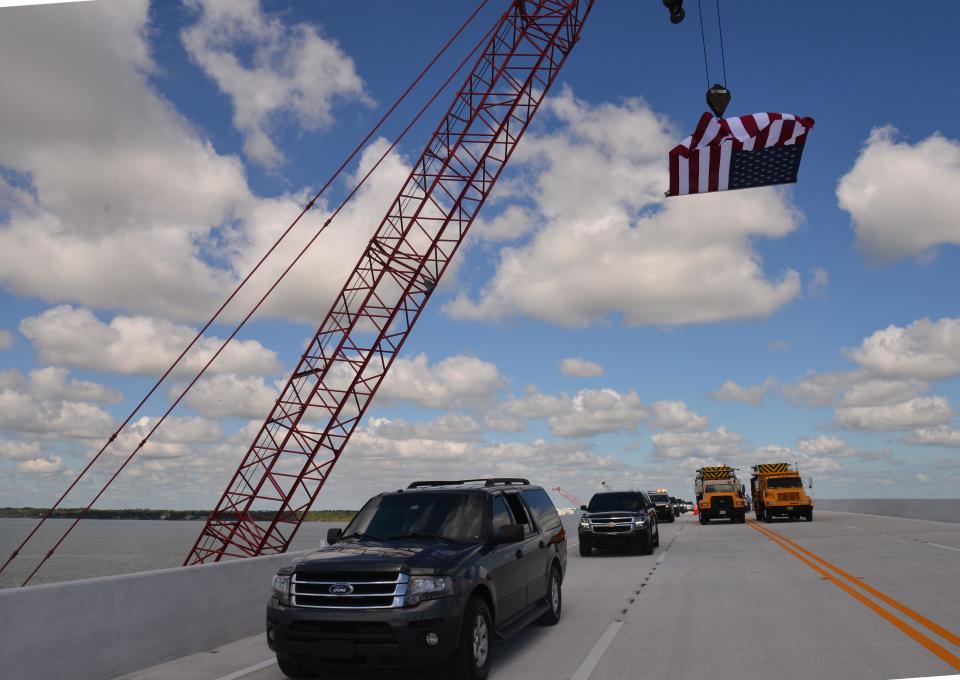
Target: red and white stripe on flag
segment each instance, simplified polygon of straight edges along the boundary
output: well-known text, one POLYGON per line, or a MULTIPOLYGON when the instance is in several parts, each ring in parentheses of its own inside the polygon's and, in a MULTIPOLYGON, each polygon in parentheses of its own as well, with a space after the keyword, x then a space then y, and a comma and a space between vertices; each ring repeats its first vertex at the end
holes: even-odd
POLYGON ((700 119, 694 133, 669 152, 670 187, 667 196, 722 191, 731 188, 729 180, 731 160, 735 151, 750 151, 779 146, 804 145, 809 130, 813 127, 813 119, 782 113, 758 113, 733 118, 717 119, 709 112, 704 112, 700 119))

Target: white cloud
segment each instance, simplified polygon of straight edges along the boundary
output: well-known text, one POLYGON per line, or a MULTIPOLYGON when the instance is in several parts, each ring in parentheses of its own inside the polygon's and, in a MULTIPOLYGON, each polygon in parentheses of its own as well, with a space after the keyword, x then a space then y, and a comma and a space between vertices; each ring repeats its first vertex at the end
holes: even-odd
POLYGON ((85 401, 108 404, 119 403, 122 399, 122 394, 99 383, 74 379, 68 380, 68 370, 58 366, 31 370, 25 378, 16 368, 0 372, 0 389, 16 390, 29 393, 33 397, 45 400, 85 401))
POLYGON ((944 318, 934 322, 925 318, 917 320, 905 327, 890 325, 885 329, 877 331, 865 339, 859 347, 848 351, 849 356, 874 374, 888 377, 909 378, 921 380, 940 380, 960 374, 960 318, 944 318))
MULTIPOLYGON (((42 362, 122 374, 159 375, 170 365, 196 334, 194 329, 162 319, 143 316, 115 316, 108 324, 101 322, 90 310, 63 305, 20 321, 20 331, 34 343, 42 362)), ((214 373, 226 372, 263 375, 279 372, 280 365, 275 353, 254 340, 233 340, 208 370, 214 373)), ((174 375, 189 375, 197 372, 222 343, 221 339, 210 336, 200 340, 178 367, 174 375)))
POLYGON ((885 262, 905 257, 922 257, 941 244, 960 244, 960 194, 955 190, 960 183, 960 142, 936 133, 915 144, 897 140, 898 131, 890 125, 873 130, 852 169, 839 180, 837 194, 840 207, 849 212, 859 248, 873 261, 885 262))
POLYGON ((684 459, 697 457, 704 458, 733 458, 742 454, 741 447, 742 439, 740 435, 721 426, 714 431, 694 432, 663 432, 652 435, 651 439, 654 446, 654 457, 668 459, 684 459))
POLYGON ((731 380, 724 381, 719 390, 709 394, 710 397, 720 401, 733 401, 746 403, 754 405, 759 405, 763 400, 769 390, 777 384, 775 379, 768 377, 766 381, 757 385, 745 387, 731 380))
POLYGON ((41 447, 39 442, 34 441, 0 440, 0 458, 4 458, 10 460, 27 460, 41 457, 41 447))
POLYGON ((67 380, 67 370, 60 368, 47 368, 30 371, 25 378, 17 369, 0 371, 0 430, 34 434, 53 437, 74 437, 83 438, 108 436, 113 420, 109 414, 91 402, 116 403, 121 397, 117 392, 97 383, 77 380, 67 380))
POLYGON ((0 330, 0 350, 8 349, 12 346, 13 342, 13 336, 9 331, 5 330, 0 330))
POLYGON ((412 358, 397 358, 378 392, 378 400, 403 400, 412 402, 422 407, 448 409, 480 406, 488 402, 492 397, 506 382, 495 365, 477 358, 463 355, 451 356, 430 366, 428 356, 422 353, 412 358))
POLYGON ((595 390, 582 390, 570 401, 569 406, 563 413, 552 416, 548 419, 553 434, 562 437, 582 437, 633 429, 649 415, 647 409, 634 391, 623 393, 610 389, 599 389, 595 390))
POLYGON ((371 103, 351 58, 342 51, 334 40, 322 37, 316 27, 306 24, 285 25, 281 15, 264 13, 259 0, 187 0, 188 7, 199 13, 198 21, 182 32, 181 37, 188 54, 217 84, 221 91, 229 96, 234 110, 234 124, 244 137, 244 152, 252 159, 268 167, 275 167, 284 158, 270 135, 283 121, 294 121, 307 130, 325 129, 333 123, 332 105, 336 99, 371 103))
POLYGON ((797 448, 804 453, 813 456, 831 456, 849 450, 848 444, 838 437, 830 435, 822 435, 812 439, 801 439, 798 443, 797 448))
POLYGON ((757 237, 780 238, 794 230, 798 217, 782 193, 770 189, 663 200, 667 151, 679 134, 639 100, 593 106, 575 99, 568 89, 549 99, 540 115, 560 124, 553 134, 528 134, 512 160, 514 170, 537 173, 531 196, 542 224, 526 242, 502 249, 496 272, 474 300, 462 294, 445 308, 454 317, 487 320, 522 314, 565 326, 584 326, 608 316, 622 316, 627 325, 704 323, 730 319, 764 317, 791 301, 800 293, 799 275, 791 269, 769 279, 751 242, 757 237))
POLYGON ((574 377, 596 377, 604 375, 604 367, 597 363, 580 358, 566 358, 560 361, 560 368, 563 375, 574 377))
POLYGON ((387 440, 432 440, 467 441, 476 440, 482 429, 475 419, 465 414, 448 413, 440 416, 432 421, 411 423, 401 419, 392 420, 384 418, 371 418, 367 429, 370 434, 387 440))
POLYGON ((942 425, 938 427, 915 429, 913 434, 902 439, 905 443, 921 445, 938 446, 960 448, 960 430, 955 429, 947 425, 942 425))
POLYGON ((821 268, 815 268, 813 277, 807 287, 808 293, 811 297, 818 298, 825 298, 827 295, 827 290, 829 283, 829 275, 827 271, 821 268))
MULTIPOLYGON (((224 440, 224 433, 217 422, 206 418, 193 416, 181 417, 172 416, 166 419, 137 454, 138 459, 144 461, 180 458, 192 453, 197 454, 203 451, 200 445, 218 443, 224 440)), ((143 416, 131 423, 117 438, 109 450, 114 456, 127 457, 150 432, 159 418, 143 416)))
POLYGON ((504 432, 514 432, 522 430, 526 421, 554 417, 570 410, 572 399, 566 395, 557 396, 544 394, 534 389, 530 393, 518 398, 511 398, 499 403, 486 414, 485 421, 488 428, 504 432))
POLYGON ((709 419, 690 410, 683 401, 669 401, 663 400, 652 403, 652 408, 654 419, 653 425, 661 430, 693 432, 705 430, 709 425, 709 419))
MULTIPOLYGON (((196 383, 183 401, 184 405, 206 417, 214 419, 229 417, 250 418, 264 420, 273 407, 279 393, 276 387, 268 385, 262 377, 246 376, 239 376, 232 374, 222 374, 209 377, 206 376, 196 383)), ((179 394, 185 385, 176 385, 167 393, 172 399, 179 394)))
POLYGON ((939 397, 916 397, 909 400, 891 405, 873 406, 841 407, 835 410, 835 424, 839 427, 862 430, 879 431, 888 431, 921 428, 945 424, 955 416, 946 399, 939 397))
POLYGON ((52 456, 49 458, 37 458, 25 460, 18 462, 16 467, 18 471, 28 474, 51 474, 61 472, 64 468, 62 460, 59 456, 52 456))

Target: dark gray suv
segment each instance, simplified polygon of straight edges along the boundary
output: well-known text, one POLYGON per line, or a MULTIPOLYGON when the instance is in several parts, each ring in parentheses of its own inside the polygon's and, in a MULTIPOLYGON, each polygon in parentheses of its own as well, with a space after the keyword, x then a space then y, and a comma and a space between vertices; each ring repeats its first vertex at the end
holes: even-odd
POLYGON ((616 491, 597 493, 591 499, 589 505, 580 507, 583 512, 579 522, 578 531, 580 555, 585 557, 590 556, 594 548, 628 548, 637 549, 643 554, 651 554, 654 548, 659 546, 659 533, 656 508, 647 494, 641 491, 616 491))
POLYGON ((561 587, 567 562, 567 536, 547 492, 523 479, 496 479, 415 482, 404 490, 381 494, 369 500, 344 530, 330 529, 329 545, 279 571, 274 580, 273 593, 267 609, 267 639, 283 672, 291 678, 312 678, 322 666, 365 668, 449 663, 448 677, 478 680, 488 676, 492 655, 492 642, 509 637, 533 621, 552 626, 561 615, 561 587))

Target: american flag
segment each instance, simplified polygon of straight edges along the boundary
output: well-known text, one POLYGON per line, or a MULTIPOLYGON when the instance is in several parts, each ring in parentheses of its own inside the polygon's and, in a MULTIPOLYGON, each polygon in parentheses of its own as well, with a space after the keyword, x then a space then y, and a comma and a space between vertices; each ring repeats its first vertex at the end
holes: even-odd
POLYGON ((666 195, 671 196, 748 188, 796 182, 803 148, 809 131, 814 125, 813 119, 782 113, 760 113, 725 119, 717 119, 707 111, 701 117, 693 134, 669 152, 670 188, 666 195))

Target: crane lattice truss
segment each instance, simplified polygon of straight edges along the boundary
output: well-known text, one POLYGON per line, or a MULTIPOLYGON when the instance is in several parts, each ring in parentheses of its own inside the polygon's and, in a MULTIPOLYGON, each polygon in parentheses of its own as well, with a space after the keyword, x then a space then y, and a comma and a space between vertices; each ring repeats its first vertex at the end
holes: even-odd
POLYGON ((515 0, 499 21, 495 31, 339 294, 195 543, 184 564, 218 561, 224 556, 241 557, 284 552, 329 475, 425 305, 576 41, 595 0, 515 0), (265 507, 270 521, 254 521, 253 508, 262 519, 265 507))

